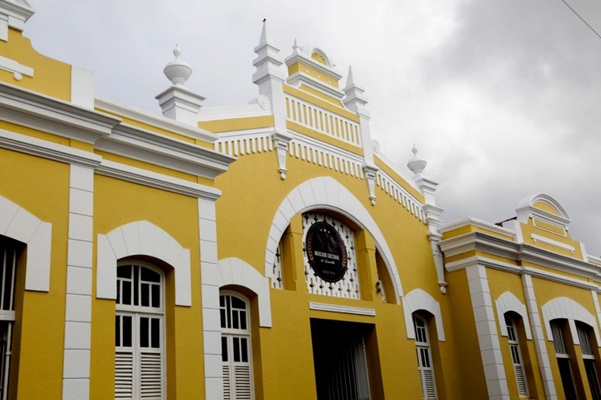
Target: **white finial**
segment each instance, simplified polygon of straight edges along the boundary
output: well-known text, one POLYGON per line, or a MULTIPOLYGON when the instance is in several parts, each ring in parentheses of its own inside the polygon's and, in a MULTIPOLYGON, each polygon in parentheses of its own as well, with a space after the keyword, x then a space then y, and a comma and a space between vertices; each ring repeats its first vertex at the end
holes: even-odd
POLYGON ((354 86, 354 80, 353 75, 352 66, 349 65, 348 73, 347 78, 346 87, 348 88, 354 86))
POLYGON ((407 163, 407 167, 414 173, 416 177, 420 176, 427 164, 427 161, 417 157, 417 155, 418 151, 414 143, 412 150, 413 156, 413 158, 407 163))
POLYGON ((182 51, 176 43, 173 53, 175 57, 175 60, 170 62, 166 65, 164 69, 164 73, 169 80, 176 86, 181 86, 188 80, 192 73, 192 69, 189 64, 182 60, 180 58, 182 51))
POLYGON ((297 44, 297 40, 295 37, 294 42, 292 48, 294 51, 298 51, 299 47, 297 44))

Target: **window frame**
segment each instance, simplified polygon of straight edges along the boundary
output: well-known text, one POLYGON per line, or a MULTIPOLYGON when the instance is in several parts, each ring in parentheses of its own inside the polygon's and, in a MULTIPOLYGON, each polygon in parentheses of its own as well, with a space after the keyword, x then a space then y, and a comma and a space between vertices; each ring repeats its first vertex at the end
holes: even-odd
MULTIPOLYGON (((135 259, 129 259, 118 262, 117 269, 115 312, 115 399, 119 398, 118 374, 120 370, 124 374, 130 372, 126 369, 131 367, 131 397, 123 398, 141 398, 143 374, 145 367, 150 381, 155 382, 153 393, 159 394, 149 398, 165 399, 167 382, 166 375, 166 323, 165 306, 166 294, 165 285, 166 279, 164 271, 160 268, 150 263, 135 259), (122 304, 124 281, 132 282, 131 293, 131 304, 122 304), (126 318, 131 318, 129 346, 124 345, 125 341, 124 331, 122 322, 126 318), (158 282, 142 279, 142 269, 147 269, 158 275, 158 282), (149 289, 147 293, 150 297, 147 305, 142 305, 144 295, 142 287, 146 283, 149 287, 158 286, 158 292, 149 289), (120 276, 119 269, 132 265, 130 279, 120 276), (142 323, 144 319, 148 320, 145 343, 142 337, 142 323), (152 307, 152 297, 158 293, 159 297, 159 307, 152 307), (138 305, 135 304, 136 291, 134 287, 137 279, 138 287, 138 305), (157 347, 155 345, 153 332, 158 334, 157 347), (158 389, 156 384, 157 374, 160 381, 158 389), (131 354, 131 361, 127 359, 126 354, 131 354), (156 330, 152 321, 157 321, 156 330), (133 271, 138 268, 138 275, 133 271), (158 375, 156 370, 159 365, 158 375)), ((123 394, 127 395, 126 385, 123 385, 123 394)))
POLYGON ((249 299, 237 292, 228 290, 222 290, 219 294, 220 301, 219 303, 220 317, 222 364, 223 384, 224 400, 232 400, 237 398, 238 391, 245 390, 246 398, 251 400, 255 398, 254 367, 252 336, 252 327, 251 304, 249 299), (226 326, 228 321, 232 321, 228 314, 227 297, 241 301, 245 306, 245 329, 241 328, 235 328, 224 326, 223 316, 226 315, 226 326), (245 365, 248 370, 248 375, 240 379, 248 381, 248 386, 245 388, 237 386, 235 370, 242 370, 245 365), (235 343, 235 339, 242 339, 238 343, 243 343, 246 339, 246 361, 243 360, 244 356, 240 345, 236 348, 235 343), (242 361, 238 361, 230 355, 234 354, 236 349, 240 350, 242 361), (222 306, 222 297, 226 302, 222 306), (233 375, 235 380, 230 379, 233 375))
POLYGON ((415 337, 415 343, 418 369, 422 399, 427 400, 438 400, 438 394, 435 367, 432 352, 432 348, 430 334, 429 330, 430 326, 428 319, 419 313, 413 313, 412 315, 415 337), (428 366, 423 365, 425 360, 428 362, 428 366), (428 371, 431 371, 431 377, 427 376, 428 371), (424 324, 418 327, 418 322, 424 324))

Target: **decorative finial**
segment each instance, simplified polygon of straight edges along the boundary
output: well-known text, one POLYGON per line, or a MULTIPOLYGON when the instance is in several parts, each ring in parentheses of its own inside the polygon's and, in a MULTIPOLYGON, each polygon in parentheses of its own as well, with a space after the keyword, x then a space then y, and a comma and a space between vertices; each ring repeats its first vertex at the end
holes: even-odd
POLYGON ((295 37, 294 42, 292 48, 295 52, 296 51, 300 48, 299 47, 297 44, 297 40, 295 37))
POLYGON ((413 156, 413 158, 407 163, 407 167, 414 173, 416 177, 419 177, 425 168, 427 164, 427 161, 417 157, 417 155, 418 151, 414 143, 412 150, 413 156))
POLYGON ((192 69, 189 64, 184 61, 180 59, 182 53, 177 43, 172 53, 175 55, 175 60, 170 62, 166 65, 164 69, 164 73, 169 80, 176 86, 181 86, 188 80, 192 73, 192 69))

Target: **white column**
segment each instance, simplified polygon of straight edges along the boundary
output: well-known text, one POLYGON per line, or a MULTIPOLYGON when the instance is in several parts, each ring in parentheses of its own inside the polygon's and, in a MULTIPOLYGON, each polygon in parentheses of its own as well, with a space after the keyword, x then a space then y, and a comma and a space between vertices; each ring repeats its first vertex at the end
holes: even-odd
POLYGON ((200 257, 202 301, 203 331, 203 337, 206 399, 223 400, 223 386, 221 344, 221 336, 219 302, 219 273, 217 246, 215 199, 199 198, 198 202, 199 216, 200 246, 200 257))
POLYGON ((542 380, 545 391, 545 399, 553 400, 557 400, 556 389, 554 383, 542 327, 536 299, 533 287, 532 279, 531 275, 525 274, 522 277, 522 282, 533 336, 542 380))
POLYGON ((91 332, 91 316, 93 233, 93 193, 94 171, 90 168, 71 164, 70 171, 68 249, 66 305, 63 373, 63 399, 76 400, 89 399, 91 332))
POLYGON ((480 264, 466 268, 470 293, 476 326, 489 399, 494 400, 510 400, 509 393, 502 356, 500 349, 500 345, 496 327, 496 322, 487 277, 486 268, 480 264))

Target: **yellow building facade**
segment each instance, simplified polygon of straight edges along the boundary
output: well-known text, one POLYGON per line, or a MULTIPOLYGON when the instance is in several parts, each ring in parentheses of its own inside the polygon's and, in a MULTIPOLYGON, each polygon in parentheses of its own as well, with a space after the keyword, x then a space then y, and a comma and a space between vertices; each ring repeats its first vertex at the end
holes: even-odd
POLYGON ((397 171, 371 138, 366 96, 349 69, 345 83, 322 48, 296 45, 284 59, 264 24, 255 53, 257 99, 243 106, 202 107, 203 97, 184 86, 192 71, 177 47, 164 73, 172 83, 157 98, 162 114, 153 114, 97 97, 92 73, 36 53, 22 31, 34 11, 26 0, 0 0, 0 367, 0 398, 5 399, 456 399, 599 399, 600 259, 586 254, 584 246, 569 235, 569 215, 555 199, 541 193, 518 202, 515 218, 500 225, 472 219, 443 224, 435 199, 436 183, 421 175, 426 163, 415 155, 408 163, 410 178, 397 171))

